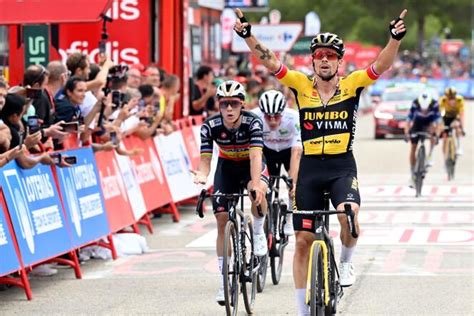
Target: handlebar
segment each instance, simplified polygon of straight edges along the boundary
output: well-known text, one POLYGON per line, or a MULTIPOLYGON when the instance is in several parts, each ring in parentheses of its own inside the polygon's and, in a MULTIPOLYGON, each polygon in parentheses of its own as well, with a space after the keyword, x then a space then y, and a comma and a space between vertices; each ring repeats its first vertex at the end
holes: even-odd
MULTIPOLYGON (((248 196, 248 194, 240 193, 216 193, 212 194, 208 193, 206 189, 202 189, 200 194, 199 195, 198 200, 196 206, 196 213, 200 218, 204 218, 203 205, 204 200, 211 197, 216 198, 220 197, 228 199, 236 199, 242 197, 248 196)), ((261 213, 261 209, 258 205, 260 209, 259 215, 261 213)))
POLYGON ((285 175, 281 176, 271 176, 270 179, 282 179, 285 183, 286 184, 288 189, 291 190, 293 189, 293 179, 290 177, 284 176, 285 175))
POLYGON ((355 217, 355 213, 352 209, 350 204, 345 202, 344 206, 344 210, 332 210, 334 211, 326 210, 299 210, 287 211, 294 214, 307 215, 325 215, 344 214, 347 216, 349 228, 352 236, 354 238, 358 238, 358 233, 356 228, 354 219, 355 217))

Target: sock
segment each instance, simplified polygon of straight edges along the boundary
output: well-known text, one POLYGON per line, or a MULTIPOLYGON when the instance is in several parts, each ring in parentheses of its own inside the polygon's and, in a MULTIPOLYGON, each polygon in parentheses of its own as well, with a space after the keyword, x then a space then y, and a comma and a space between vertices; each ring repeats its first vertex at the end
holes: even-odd
POLYGON ((253 220, 254 234, 264 234, 264 229, 263 229, 265 217, 266 216, 260 217, 253 216, 253 220))
POLYGON ((306 301, 306 291, 305 287, 300 289, 296 289, 295 292, 297 307, 297 315, 299 316, 303 316, 310 315, 309 308, 305 301, 306 301))
POLYGON ((342 244, 340 259, 341 262, 351 262, 351 259, 353 254, 356 247, 351 247, 349 248, 343 245, 342 244))
POLYGON ((410 166, 411 173, 412 177, 414 177, 415 171, 415 166, 413 165, 414 166, 410 166))
POLYGON ((460 140, 461 138, 460 137, 456 137, 457 145, 458 148, 461 148, 461 144, 460 140))
POLYGON ((222 275, 223 263, 223 258, 224 257, 220 256, 218 258, 218 265, 219 271, 222 275))

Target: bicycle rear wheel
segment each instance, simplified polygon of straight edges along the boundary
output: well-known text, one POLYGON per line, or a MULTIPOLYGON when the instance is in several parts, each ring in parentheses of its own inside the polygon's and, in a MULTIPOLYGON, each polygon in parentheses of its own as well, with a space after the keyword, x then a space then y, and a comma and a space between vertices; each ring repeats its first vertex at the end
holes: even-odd
POLYGON ((418 150, 415 173, 416 179, 415 178, 416 197, 422 196, 421 195, 422 187, 423 183, 423 179, 425 174, 425 159, 426 155, 425 151, 425 147, 422 145, 418 150))
POLYGON ((236 232, 235 224, 230 221, 226 223, 225 231, 223 265, 224 288, 226 313, 228 315, 237 315, 238 308, 239 284, 239 267, 238 260, 239 256, 238 251, 238 238, 236 232))
POLYGON ((274 205, 275 210, 274 214, 275 218, 274 222, 276 235, 274 239, 274 243, 276 250, 276 255, 271 256, 270 260, 272 279, 273 284, 278 285, 281 278, 284 256, 284 250, 288 242, 288 237, 284 235, 283 229, 285 218, 285 214, 282 214, 279 203, 274 205))
MULTIPOLYGON (((263 292, 263 291, 265 287, 267 271, 268 264, 269 250, 265 256, 263 256, 259 257, 259 265, 257 281, 257 292, 259 293, 263 292)), ((267 237, 267 243, 268 241, 273 239, 272 234, 270 230, 270 220, 268 214, 265 218, 264 227, 265 234, 267 237)))
POLYGON ((312 316, 318 316, 325 315, 324 293, 323 260, 323 256, 321 247, 318 243, 313 243, 312 250, 310 254, 310 263, 308 271, 308 278, 310 278, 311 285, 310 292, 310 312, 312 316))
POLYGON ((248 314, 252 314, 257 290, 258 259, 254 254, 253 243, 253 228, 252 223, 248 214, 244 219, 245 238, 243 236, 242 250, 241 248, 243 261, 242 266, 240 277, 245 308, 248 314))

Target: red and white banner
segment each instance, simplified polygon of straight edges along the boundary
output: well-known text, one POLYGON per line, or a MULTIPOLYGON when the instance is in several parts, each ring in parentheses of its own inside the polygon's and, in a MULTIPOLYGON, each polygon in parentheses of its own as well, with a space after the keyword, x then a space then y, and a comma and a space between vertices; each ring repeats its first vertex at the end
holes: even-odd
MULTIPOLYGON (((107 24, 107 30, 109 37, 106 47, 106 54, 111 57, 114 62, 119 63, 136 64, 138 63, 147 64, 150 59, 151 31, 150 26, 151 12, 150 1, 126 0, 114 0, 111 9, 107 11, 107 15, 113 19, 113 22, 107 24)), ((102 22, 95 23, 60 24, 59 33, 59 53, 64 62, 68 55, 76 51, 81 51, 88 54, 91 60, 96 62, 99 51, 98 44, 101 38, 102 28, 102 22)))

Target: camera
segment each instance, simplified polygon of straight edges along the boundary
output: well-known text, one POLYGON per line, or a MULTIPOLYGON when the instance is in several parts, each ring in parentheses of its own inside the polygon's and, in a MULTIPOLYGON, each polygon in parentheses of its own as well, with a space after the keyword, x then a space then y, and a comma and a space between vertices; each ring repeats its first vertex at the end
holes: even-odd
POLYGON ((126 65, 120 64, 121 65, 116 65, 110 68, 107 77, 107 81, 105 86, 103 89, 103 91, 106 96, 111 92, 115 90, 119 89, 120 86, 126 84, 127 78, 127 73, 129 69, 130 68, 126 65))
POLYGON ((28 116, 27 123, 29 134, 33 134, 39 131, 40 129, 39 119, 38 116, 28 116))
POLYGON ((113 90, 115 91, 112 91, 112 99, 113 107, 114 109, 118 108, 122 108, 124 104, 126 104, 130 101, 130 97, 127 93, 123 93, 117 90, 113 90))

